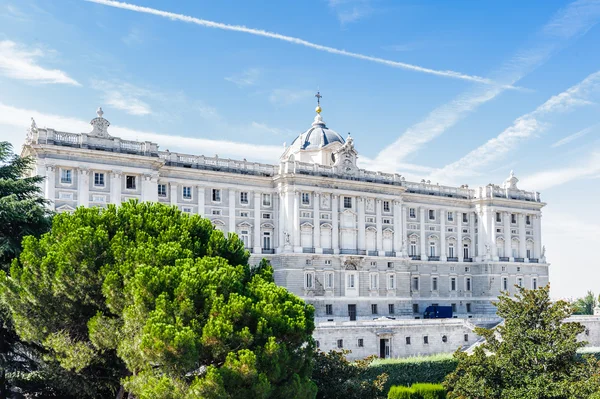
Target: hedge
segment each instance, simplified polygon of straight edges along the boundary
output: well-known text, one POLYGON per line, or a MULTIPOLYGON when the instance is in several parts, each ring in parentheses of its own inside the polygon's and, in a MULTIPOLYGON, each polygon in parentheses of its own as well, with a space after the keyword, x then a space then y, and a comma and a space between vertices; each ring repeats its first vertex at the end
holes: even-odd
POLYGON ((446 399, 446 392, 441 384, 417 383, 419 384, 413 384, 410 388, 402 386, 392 386, 388 394, 388 399, 446 399))
POLYGON ((410 386, 417 383, 427 383, 440 384, 445 379, 446 375, 455 370, 457 362, 450 354, 446 356, 438 356, 424 357, 413 359, 409 358, 399 359, 395 362, 376 362, 371 365, 365 376, 369 380, 373 380, 379 375, 383 373, 388 373, 388 379, 385 385, 385 391, 389 390, 391 386, 410 386))

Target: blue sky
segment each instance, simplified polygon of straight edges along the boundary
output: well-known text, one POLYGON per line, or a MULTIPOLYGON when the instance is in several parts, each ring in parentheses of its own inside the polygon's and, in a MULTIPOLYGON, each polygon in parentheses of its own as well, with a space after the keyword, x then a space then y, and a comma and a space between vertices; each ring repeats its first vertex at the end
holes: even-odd
POLYGON ((102 105, 114 135, 155 141, 164 149, 276 163, 284 142, 289 143, 313 121, 316 88, 323 92, 323 116, 329 127, 345 135, 351 131, 364 168, 398 172, 412 179, 430 179, 441 184, 501 184, 512 168, 521 180, 520 188, 541 191, 546 206, 541 225, 551 269, 552 294, 556 297, 579 297, 589 289, 600 292, 600 258, 596 250, 600 234, 600 51, 600 0, 525 2, 520 1, 452 2, 361 0, 316 0, 299 2, 134 0, 129 4, 103 0, 88 1, 0 0, 0 139, 11 141, 17 149, 22 145, 31 115, 39 125, 69 131, 87 131, 96 107, 102 105))

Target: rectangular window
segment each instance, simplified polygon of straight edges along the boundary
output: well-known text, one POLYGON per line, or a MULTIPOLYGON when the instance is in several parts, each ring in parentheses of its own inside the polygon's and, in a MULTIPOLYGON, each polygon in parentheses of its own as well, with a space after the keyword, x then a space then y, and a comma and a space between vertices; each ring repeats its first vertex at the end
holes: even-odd
POLYGON ((395 314, 395 305, 393 304, 388 304, 388 313, 391 314, 395 314))
POLYGON ((438 278, 436 277, 432 277, 432 289, 433 291, 437 291, 438 289, 438 278))
POLYGON ((305 205, 310 205, 310 193, 304 192, 301 194, 302 204, 305 205))
POLYGON ((390 202, 388 201, 383 201, 383 211, 386 212, 390 212, 390 202))
POLYGON ((464 270, 466 271, 464 272, 468 272, 466 273, 470 272, 470 267, 469 266, 465 266, 464 270))
POLYGON ((378 289, 378 282, 379 278, 378 274, 371 274, 370 277, 370 286, 371 290, 375 290, 378 289))
POLYGON ((503 291, 507 291, 508 289, 508 278, 504 277, 503 279, 502 277, 502 289, 503 291))
POLYGON ((72 170, 70 169, 61 169, 61 173, 60 182, 64 184, 71 184, 72 182, 72 170))
POLYGON ((364 347, 364 340, 361 338, 359 338, 358 341, 358 347, 364 347))
POLYGON ((248 204, 248 192, 240 192, 240 203, 243 204, 248 204))
POLYGON ((221 210, 219 209, 213 209, 211 213, 213 214, 211 215, 221 215, 221 210))
POLYGON ((249 217, 249 212, 240 212, 240 217, 246 218, 249 217))
POLYGON ((372 314, 378 314, 378 311, 377 304, 371 304, 371 310, 372 314))
POLYGON ((538 288, 537 285, 537 278, 532 278, 532 289, 534 289, 534 290, 538 288))
POLYGON ((104 173, 96 172, 94 174, 94 186, 99 187, 104 187, 105 185, 105 175, 104 173))
POLYGON ((464 334, 464 341, 467 342, 469 341, 469 336, 468 334, 464 334))
POLYGON ((325 305, 326 309, 326 315, 332 315, 333 313, 332 304, 327 304, 325 305))
POLYGON ((429 220, 435 220, 435 210, 429 210, 429 220))
POLYGON ((466 303, 466 309, 467 313, 471 313, 471 303, 466 303))
POLYGON ((263 206, 270 207, 271 205, 271 194, 262 194, 262 204, 263 206))
POLYGON ((271 249, 271 236, 270 232, 264 232, 263 235, 263 245, 262 249, 267 249, 267 250, 271 249))
POLYGON ((394 263, 392 262, 387 262, 387 266, 388 268, 392 268, 394 267, 394 263))
POLYGON ((391 275, 388 275, 388 289, 395 289, 395 277, 392 273, 391 275))
POLYGON ((325 265, 331 265, 331 260, 325 260, 325 265))
POLYGON ((221 190, 219 189, 212 189, 212 201, 215 202, 221 202, 221 190))
POLYGON ((419 305, 415 303, 416 304, 412 304, 412 307, 413 313, 419 313, 419 305))
POLYGON ((465 280, 465 287, 466 291, 471 291, 471 278, 467 277, 465 280))
POLYGON ((410 256, 416 256, 417 254, 417 244, 415 240, 411 240, 410 244, 409 253, 410 256))
POLYGON ((158 184, 158 196, 161 197, 166 197, 167 195, 167 188, 166 184, 158 184))
POLYGON ((314 288, 313 287, 313 283, 314 277, 313 273, 306 273, 305 276, 305 288, 310 289, 314 288))
POLYGON ((517 280, 517 284, 519 287, 523 287, 523 280, 522 278, 518 278, 517 280))
POLYGON ((263 213, 262 216, 263 219, 271 219, 271 213, 263 213))
POLYGON ((413 291, 418 291, 419 289, 419 277, 413 277, 412 280, 412 287, 413 291))
POLYGON ((312 218, 312 213, 310 212, 301 212, 301 217, 304 218, 312 218))
POLYGON ((447 220, 450 222, 451 222, 455 219, 454 218, 453 212, 448 212, 447 216, 447 220))
POLYGON ((343 339, 338 339, 337 342, 337 347, 339 348, 343 348, 343 339))
POLYGON ((512 224, 516 224, 517 223, 517 219, 516 214, 511 214, 511 222, 512 224))
POLYGON ((188 213, 191 214, 192 212, 192 208, 188 207, 183 207, 182 210, 184 213, 188 213))
POLYGON ((410 218, 415 219, 416 217, 416 212, 415 208, 410 208, 409 211, 409 216, 410 218))
POLYGON ((192 197, 192 188, 190 187, 183 186, 183 198, 186 199, 191 199, 192 197))
POLYGON ((462 219, 463 223, 468 223, 468 213, 463 213, 462 215, 462 219))
POLYGON ((450 280, 450 291, 456 291, 456 279, 455 277, 451 277, 450 280))
POLYGON ((136 176, 127 175, 126 178, 126 189, 136 190, 136 176))
POLYGON ((344 197, 343 202, 344 200, 344 208, 347 209, 351 209, 352 207, 352 198, 350 197, 344 197))
POLYGON ((383 218, 382 223, 385 224, 392 224, 391 219, 389 218, 383 218))
POLYGON ((428 336, 424 336, 423 338, 423 342, 426 346, 429 342, 428 341, 428 336))
POLYGON ((526 225, 531 225, 531 220, 530 215, 526 215, 526 225))
POLYGON ((347 287, 350 288, 355 288, 355 275, 353 274, 349 274, 347 277, 347 287))
POLYGON ((529 259, 531 259, 531 249, 527 249, 526 252, 526 257, 529 259))
POLYGON ((411 337, 409 336, 405 338, 406 345, 410 345, 411 343, 411 337))
POLYGON ((502 221, 501 213, 500 212, 496 212, 496 222, 501 223, 499 222, 503 222, 502 221))
POLYGON ((454 313, 458 312, 457 311, 457 308, 456 303, 452 303, 451 306, 453 314, 454 313))
POLYGON ((332 273, 327 273, 326 276, 326 288, 328 289, 332 289, 334 284, 334 274, 332 273))

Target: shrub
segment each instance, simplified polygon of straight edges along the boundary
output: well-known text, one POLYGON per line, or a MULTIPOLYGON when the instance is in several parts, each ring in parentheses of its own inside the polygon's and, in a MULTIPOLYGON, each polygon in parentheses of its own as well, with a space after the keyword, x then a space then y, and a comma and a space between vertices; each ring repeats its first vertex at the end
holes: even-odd
POLYGON ((446 391, 441 384, 421 383, 417 384, 412 384, 411 388, 415 393, 417 398, 422 399, 446 399, 446 391))
POLYGON ((410 399, 414 398, 414 392, 412 388, 410 388, 403 386, 392 386, 388 394, 388 399, 410 399))
POLYGON ((418 383, 413 385, 409 388, 404 386, 392 386, 388 394, 388 399, 446 399, 446 392, 441 384, 418 383))

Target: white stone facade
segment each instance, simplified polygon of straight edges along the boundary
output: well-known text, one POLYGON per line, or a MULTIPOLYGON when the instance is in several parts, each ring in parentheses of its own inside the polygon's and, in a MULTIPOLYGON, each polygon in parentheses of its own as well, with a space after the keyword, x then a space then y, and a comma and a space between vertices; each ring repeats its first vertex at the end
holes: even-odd
POLYGON ((309 131, 302 134, 286 149, 277 165, 160 151, 156 143, 121 140, 108 134, 109 123, 99 111, 91 133, 70 133, 38 128, 32 123, 22 154, 35 156, 38 174, 46 177, 43 190, 56 212, 71 211, 78 206, 103 206, 133 199, 171 204, 186 212, 210 218, 217 229, 238 234, 252 253, 251 263, 266 257, 273 264, 276 282, 315 305, 317 323, 370 320, 384 316, 396 319, 412 319, 420 317, 427 306, 434 304, 454 306, 457 318, 494 317, 492 302, 502 290, 513 291, 515 283, 534 288, 548 283, 548 270, 541 238, 541 202, 539 193, 520 190, 513 174, 502 186, 492 185, 477 188, 440 186, 426 181, 410 182, 400 175, 358 169, 356 162, 358 155, 351 138, 345 140, 325 125, 319 112, 309 131))

